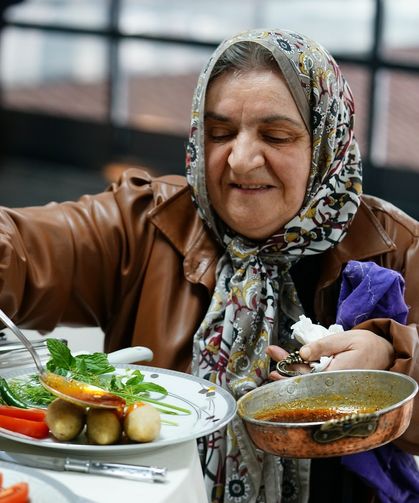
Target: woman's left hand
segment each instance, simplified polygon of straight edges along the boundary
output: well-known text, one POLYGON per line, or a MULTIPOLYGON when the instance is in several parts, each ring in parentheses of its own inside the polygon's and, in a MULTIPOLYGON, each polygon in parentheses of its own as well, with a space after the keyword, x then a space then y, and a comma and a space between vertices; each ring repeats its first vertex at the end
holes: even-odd
MULTIPOLYGON (((305 345, 300 348, 299 352, 302 358, 306 361, 318 361, 321 356, 334 356, 326 371, 349 369, 374 369, 383 370, 391 367, 394 360, 394 350, 392 344, 382 337, 368 330, 355 329, 324 337, 318 340, 305 345)), ((284 358, 283 353, 286 354, 283 350, 277 351, 271 346, 268 352, 272 358, 276 359, 277 357, 284 358)), ((280 376, 275 372, 270 374, 270 377, 276 379, 280 376)))

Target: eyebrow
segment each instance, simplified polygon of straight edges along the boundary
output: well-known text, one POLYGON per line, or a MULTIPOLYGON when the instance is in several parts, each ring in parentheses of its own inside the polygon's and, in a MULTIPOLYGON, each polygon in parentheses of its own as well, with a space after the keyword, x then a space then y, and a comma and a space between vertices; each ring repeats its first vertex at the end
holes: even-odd
MULTIPOLYGON (((277 122, 287 122, 291 124, 300 128, 305 128, 304 124, 297 121, 287 116, 277 114, 264 117, 261 120, 262 123, 269 124, 277 122)), ((214 112, 209 111, 204 114, 204 120, 210 119, 226 123, 232 121, 228 117, 214 112)))

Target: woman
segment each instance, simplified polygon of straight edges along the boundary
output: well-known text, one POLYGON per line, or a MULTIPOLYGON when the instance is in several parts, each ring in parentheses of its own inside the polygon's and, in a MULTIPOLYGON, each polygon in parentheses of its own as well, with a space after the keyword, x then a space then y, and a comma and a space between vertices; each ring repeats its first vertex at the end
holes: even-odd
MULTIPOLYGON (((47 330, 58 324, 100 325, 106 333, 105 347, 107 351, 135 344, 149 345, 155 355, 154 365, 189 371, 226 387, 236 398, 269 380, 272 360, 278 360, 296 347, 289 328, 302 313, 327 326, 335 321, 341 271, 349 260, 368 260, 403 273, 406 281, 405 298, 410 307, 407 327, 390 319, 371 320, 354 329, 302 348, 303 357, 312 361, 327 353, 335 355, 330 368, 365 368, 401 371, 418 378, 417 347, 418 289, 413 278, 419 264, 418 223, 389 204, 361 194, 361 162, 353 130, 353 103, 351 93, 334 60, 322 47, 302 35, 284 31, 243 33, 221 44, 200 75, 193 102, 192 123, 187 159, 187 185, 182 177, 153 178, 131 169, 104 194, 83 197, 76 203, 53 204, 45 207, 3 211, 1 215, 1 237, 0 305, 23 327, 47 330)), ((237 418, 226 429, 200 443, 210 501, 225 502, 327 501, 327 492, 314 462, 311 478, 309 460, 284 460, 255 451, 240 422, 237 418)), ((416 407, 412 424, 397 444, 411 452, 419 452, 419 433, 415 426, 419 413, 416 407)), ((367 501, 369 491, 360 484, 353 501, 367 501)), ((339 468, 333 478, 340 493, 346 479, 339 468)), ((330 501, 340 501, 341 494, 333 492, 330 501)))

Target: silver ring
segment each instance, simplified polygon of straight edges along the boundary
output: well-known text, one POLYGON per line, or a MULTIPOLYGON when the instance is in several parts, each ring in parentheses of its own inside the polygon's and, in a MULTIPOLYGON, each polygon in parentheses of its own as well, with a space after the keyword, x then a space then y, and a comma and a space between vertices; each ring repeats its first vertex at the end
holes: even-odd
MULTIPOLYGON (((298 350, 294 352, 289 354, 285 359, 281 360, 277 363, 276 368, 279 374, 286 377, 293 377, 304 374, 300 372, 287 369, 288 366, 296 364, 308 364, 308 362, 304 361, 300 355, 298 350)), ((314 372, 312 368, 310 372, 314 372)))

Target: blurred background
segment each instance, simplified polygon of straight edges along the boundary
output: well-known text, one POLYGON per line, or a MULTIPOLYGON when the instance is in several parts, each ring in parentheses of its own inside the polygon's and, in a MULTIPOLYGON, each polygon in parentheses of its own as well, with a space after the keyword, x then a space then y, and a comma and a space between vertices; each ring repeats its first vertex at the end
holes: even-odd
POLYGON ((55 0, 1 0, 0 5, 0 204, 12 206, 31 205, 76 198, 82 194, 101 190, 129 166, 142 166, 154 174, 175 173, 183 174, 185 145, 188 133, 191 98, 199 71, 216 45, 224 38, 244 29, 274 27, 288 28, 309 35, 327 47, 339 62, 355 96, 357 117, 356 132, 362 150, 365 173, 365 191, 392 201, 414 217, 419 218, 419 3, 413 0, 210 0, 55 0))

